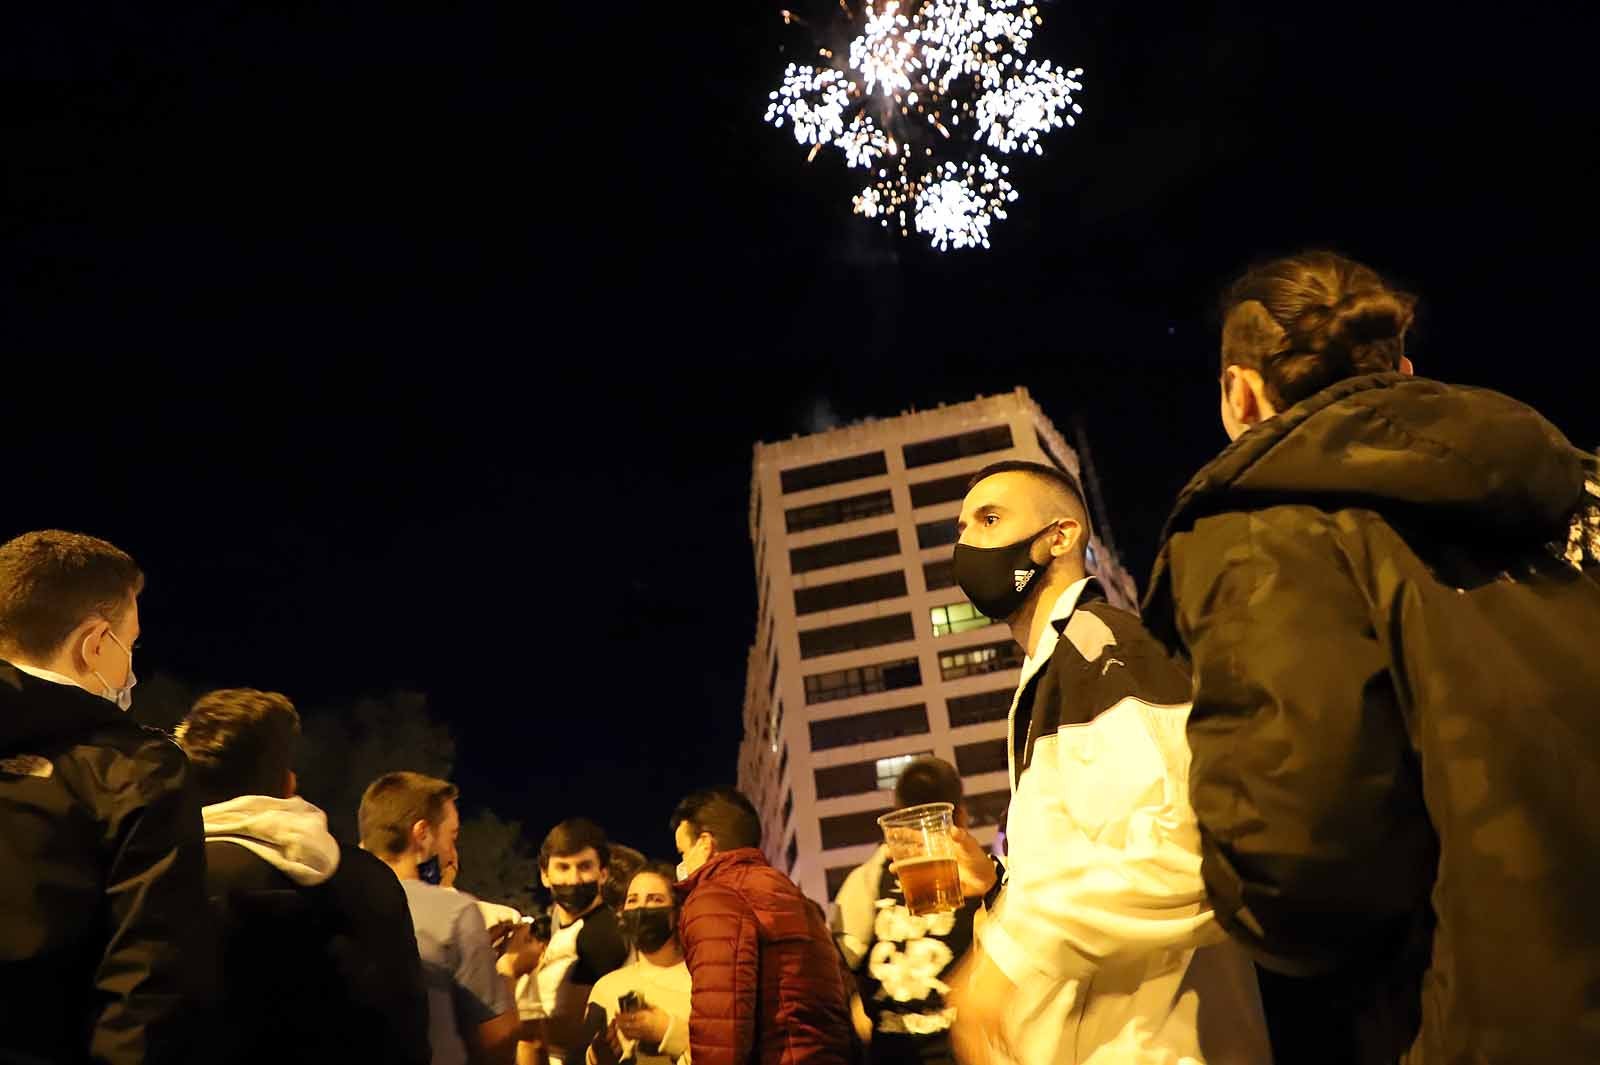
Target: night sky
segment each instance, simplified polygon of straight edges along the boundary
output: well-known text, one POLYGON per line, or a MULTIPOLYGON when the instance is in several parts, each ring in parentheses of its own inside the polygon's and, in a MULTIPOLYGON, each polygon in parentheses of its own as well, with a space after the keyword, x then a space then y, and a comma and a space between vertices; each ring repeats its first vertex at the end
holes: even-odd
POLYGON ((308 708, 401 688, 423 691, 457 735, 466 809, 486 803, 534 831, 583 811, 647 852, 671 852, 664 818, 685 789, 733 780, 755 596, 746 514, 752 442, 1026 385, 1062 429, 1083 418, 1122 554, 1142 580, 1174 493, 1225 442, 1216 415, 1214 302, 1223 284, 1254 258, 1324 244, 1370 262, 1422 296, 1412 352, 1423 374, 1499 388, 1536 404, 1582 446, 1600 445, 1590 164, 1595 107, 1574 15, 1498 7, 1492 22, 1454 10, 1398 12, 1386 5, 1046 4, 1037 53, 1085 70, 1084 119, 1016 169, 1021 198, 988 252, 935 253, 849 215, 850 177, 826 154, 809 167, 789 134, 760 124, 768 89, 807 42, 767 5, 278 3, 52 6, 1 33, 0 333, 8 474, 0 536, 49 525, 97 533, 132 551, 149 573, 139 673, 283 690, 308 708))

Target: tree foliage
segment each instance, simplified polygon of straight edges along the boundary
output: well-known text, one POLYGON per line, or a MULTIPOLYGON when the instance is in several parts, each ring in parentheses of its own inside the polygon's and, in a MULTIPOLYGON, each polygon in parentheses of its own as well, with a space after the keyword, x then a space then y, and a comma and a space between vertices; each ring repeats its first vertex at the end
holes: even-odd
POLYGON ((431 717, 424 694, 398 691, 379 698, 366 698, 344 709, 302 709, 302 738, 298 771, 300 793, 326 812, 331 832, 344 843, 358 844, 357 814, 361 797, 369 783, 384 773, 407 770, 448 779, 456 758, 455 742, 447 726, 431 717))
POLYGON ((509 905, 526 914, 534 912, 538 905, 534 885, 539 884, 539 868, 536 855, 524 836, 520 822, 503 820, 491 810, 484 809, 463 821, 457 847, 460 864, 457 887, 482 899, 509 905))
MULTIPOLYGON (((456 745, 448 727, 431 715, 425 695, 414 692, 396 692, 342 706, 301 708, 302 732, 297 769, 299 793, 326 812, 331 832, 344 844, 359 844, 357 817, 361 796, 372 780, 387 772, 407 770, 448 779, 456 759, 456 745)), ((479 897, 531 912, 537 907, 539 872, 536 854, 524 836, 520 822, 503 820, 490 809, 481 809, 462 823, 458 846, 461 862, 459 887, 479 897)), ((170 674, 158 673, 138 683, 133 714, 140 723, 170 732, 176 728, 202 690, 170 674)))
POLYGON ((133 701, 130 714, 139 724, 171 733, 187 714, 200 691, 193 685, 162 670, 147 677, 140 677, 133 691, 133 701))

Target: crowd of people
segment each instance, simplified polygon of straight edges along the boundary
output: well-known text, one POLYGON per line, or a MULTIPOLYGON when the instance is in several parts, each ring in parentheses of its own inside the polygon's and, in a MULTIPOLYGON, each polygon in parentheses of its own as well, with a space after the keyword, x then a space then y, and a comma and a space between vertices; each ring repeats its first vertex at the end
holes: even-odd
POLYGON ((1404 348, 1414 303, 1361 264, 1312 252, 1255 268, 1230 289, 1223 308, 1219 414, 1233 443, 1192 480, 1169 520, 1141 616, 1111 606, 1087 570, 1088 516, 1078 484, 1055 467, 1005 460, 977 472, 962 503, 952 569, 965 595, 1026 653, 1012 707, 1005 855, 990 854, 968 830, 960 772, 937 757, 915 759, 894 785, 896 805, 951 804, 964 904, 953 912, 912 914, 886 847, 848 875, 827 913, 763 857, 760 817, 744 795, 718 787, 691 793, 663 818, 679 861, 650 861, 583 817, 555 824, 537 853, 548 907, 531 914, 459 890, 457 787, 403 768, 370 781, 359 804, 359 847, 334 839, 324 812, 297 794, 298 711, 278 692, 231 688, 201 695, 171 738, 130 721, 143 573, 125 551, 89 535, 41 530, 0 544, 0 1056, 5 1065, 309 1062, 453 1065, 1210 1065, 1600 1062, 1600 928, 1586 894, 1600 876, 1600 828, 1591 816, 1600 752, 1600 470, 1533 410, 1499 394, 1416 378, 1404 348))

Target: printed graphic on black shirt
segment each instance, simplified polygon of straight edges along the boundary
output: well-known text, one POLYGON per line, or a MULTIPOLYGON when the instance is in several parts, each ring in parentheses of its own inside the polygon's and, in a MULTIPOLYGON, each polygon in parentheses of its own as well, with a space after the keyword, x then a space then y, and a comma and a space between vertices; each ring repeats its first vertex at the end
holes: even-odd
POLYGON ((973 919, 980 900, 970 900, 958 912, 916 917, 908 911, 896 877, 885 864, 880 880, 872 945, 862 971, 862 1000, 874 1027, 873 1061, 905 1059, 909 1061, 932 1062, 952 1060, 947 1035, 955 1012, 944 1001, 950 989, 944 980, 972 944, 973 919), (892 1053, 899 1039, 878 1037, 910 1037, 901 1056, 892 1053))

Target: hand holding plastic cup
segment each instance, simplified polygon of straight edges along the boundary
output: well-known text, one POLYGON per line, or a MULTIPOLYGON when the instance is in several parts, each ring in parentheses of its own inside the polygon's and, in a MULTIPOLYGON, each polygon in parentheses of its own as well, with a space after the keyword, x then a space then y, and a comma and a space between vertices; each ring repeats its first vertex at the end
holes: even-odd
POLYGON ((916 917, 958 910, 963 904, 958 862, 960 847, 953 835, 953 805, 949 803, 932 803, 895 811, 878 818, 893 865, 893 870, 899 879, 909 912, 916 917))

